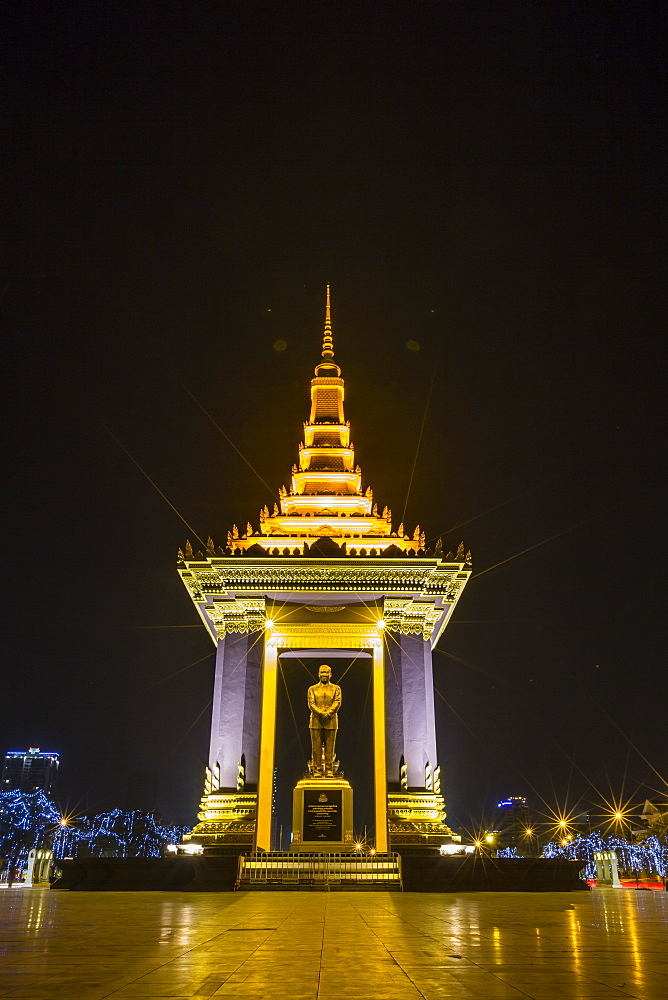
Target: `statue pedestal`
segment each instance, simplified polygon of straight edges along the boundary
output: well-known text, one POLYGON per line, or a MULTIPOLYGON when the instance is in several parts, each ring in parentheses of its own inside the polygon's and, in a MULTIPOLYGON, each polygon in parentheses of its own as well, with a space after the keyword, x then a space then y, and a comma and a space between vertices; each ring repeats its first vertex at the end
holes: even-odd
POLYGON ((351 851, 353 845, 353 791, 348 781, 341 778, 309 778, 300 779, 293 791, 293 823, 291 852, 313 852, 336 853, 351 851))

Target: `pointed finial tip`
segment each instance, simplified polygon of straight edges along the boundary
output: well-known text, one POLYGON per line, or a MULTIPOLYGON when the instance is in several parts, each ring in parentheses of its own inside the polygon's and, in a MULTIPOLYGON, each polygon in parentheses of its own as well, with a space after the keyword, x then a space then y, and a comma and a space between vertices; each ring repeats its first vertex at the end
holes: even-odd
POLYGON ((331 325, 330 298, 330 284, 326 285, 326 311, 322 353, 322 358, 331 358, 334 356, 333 347, 331 325))

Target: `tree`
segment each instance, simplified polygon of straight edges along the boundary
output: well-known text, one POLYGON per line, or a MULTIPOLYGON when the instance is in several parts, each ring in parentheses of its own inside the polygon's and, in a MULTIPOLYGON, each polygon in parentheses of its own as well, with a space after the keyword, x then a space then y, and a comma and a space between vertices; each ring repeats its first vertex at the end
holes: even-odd
POLYGON ((30 850, 44 846, 46 840, 51 838, 58 827, 60 816, 59 812, 53 801, 41 790, 31 793, 23 793, 17 790, 0 793, 0 852, 10 881, 25 868, 30 850))

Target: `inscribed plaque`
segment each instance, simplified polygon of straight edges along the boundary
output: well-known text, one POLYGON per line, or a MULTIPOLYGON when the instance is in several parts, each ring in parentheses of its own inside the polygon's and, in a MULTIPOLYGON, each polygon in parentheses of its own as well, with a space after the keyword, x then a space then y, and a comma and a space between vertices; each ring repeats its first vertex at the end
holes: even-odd
POLYGON ((342 793, 340 789, 333 789, 321 790, 317 789, 304 789, 304 816, 303 841, 339 842, 342 840, 342 793))

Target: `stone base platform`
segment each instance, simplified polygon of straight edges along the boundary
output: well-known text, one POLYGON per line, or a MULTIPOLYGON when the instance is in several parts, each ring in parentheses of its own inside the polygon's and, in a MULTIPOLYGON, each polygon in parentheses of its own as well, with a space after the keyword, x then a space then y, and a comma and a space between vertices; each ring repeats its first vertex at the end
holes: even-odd
POLYGON ((63 874, 51 884, 51 890, 92 891, 148 891, 229 892, 234 890, 238 872, 238 856, 139 858, 89 858, 61 860, 55 863, 63 874))
MULTIPOLYGON (((479 856, 456 857, 401 857, 403 889, 410 892, 455 893, 480 892, 559 892, 577 890, 588 891, 588 885, 578 877, 585 862, 556 859, 496 859, 479 856)), ((236 888, 239 868, 238 858, 207 856, 200 857, 107 859, 103 858, 73 859, 56 862, 63 875, 50 886, 55 890, 86 891, 148 891, 231 892, 236 888)), ((280 884, 275 881, 266 884, 265 888, 288 888, 290 883, 280 884)), ((315 880, 307 888, 317 888, 319 883, 315 880)))
POLYGON ((586 862, 560 859, 534 858, 493 858, 483 855, 436 857, 402 855, 403 890, 414 892, 547 892, 581 890, 588 891, 590 887, 578 877, 586 862))

